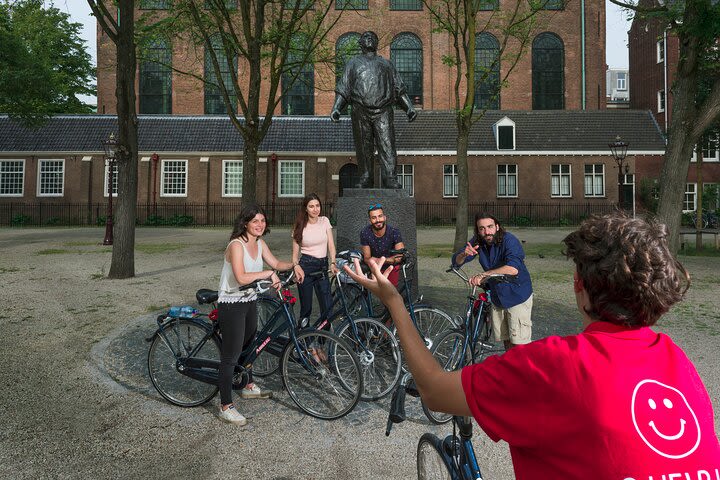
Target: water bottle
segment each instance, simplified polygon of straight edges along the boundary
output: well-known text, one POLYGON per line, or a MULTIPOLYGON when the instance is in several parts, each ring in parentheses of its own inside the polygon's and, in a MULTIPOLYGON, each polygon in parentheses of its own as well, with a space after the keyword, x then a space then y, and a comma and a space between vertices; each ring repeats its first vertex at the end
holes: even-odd
POLYGON ((187 305, 180 308, 180 316, 186 318, 190 318, 194 317, 197 313, 196 309, 190 306, 187 305))
POLYGON ((176 306, 172 306, 168 311, 168 316, 175 318, 177 318, 180 316, 182 307, 176 306))

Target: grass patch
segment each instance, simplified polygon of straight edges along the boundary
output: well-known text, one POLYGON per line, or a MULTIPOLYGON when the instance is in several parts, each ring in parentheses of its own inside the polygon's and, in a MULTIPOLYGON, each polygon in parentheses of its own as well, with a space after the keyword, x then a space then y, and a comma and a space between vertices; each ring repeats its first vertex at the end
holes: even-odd
POLYGON ((135 250, 143 253, 150 254, 155 254, 168 252, 182 249, 187 245, 179 243, 154 243, 150 244, 135 244, 135 250))
POLYGON ((91 275, 91 279, 95 280, 104 278, 104 273, 96 273, 91 275))
POLYGON ((417 257, 442 258, 450 258, 454 252, 451 244, 427 244, 418 246, 417 253, 417 257))
POLYGON ((720 257, 720 249, 715 249, 712 245, 708 246, 701 250, 697 251, 694 244, 685 243, 685 248, 680 250, 678 253, 679 257, 720 257))
POLYGON ((572 271, 568 270, 530 270, 531 279, 533 283, 539 282, 562 283, 569 283, 572 279, 572 271))
POLYGON ((69 242, 66 242, 62 244, 67 247, 88 246, 98 246, 101 244, 97 241, 73 241, 69 242))
POLYGON ((64 249, 44 249, 46 250, 41 250, 36 253, 39 255, 51 255, 60 254, 77 253, 70 250, 64 249))
POLYGON ((546 243, 530 244, 526 243, 522 245, 527 257, 534 256, 564 258, 562 251, 565 244, 553 243, 546 243))
POLYGON ((20 271, 20 269, 16 267, 0 267, 0 274, 5 273, 12 273, 20 271))

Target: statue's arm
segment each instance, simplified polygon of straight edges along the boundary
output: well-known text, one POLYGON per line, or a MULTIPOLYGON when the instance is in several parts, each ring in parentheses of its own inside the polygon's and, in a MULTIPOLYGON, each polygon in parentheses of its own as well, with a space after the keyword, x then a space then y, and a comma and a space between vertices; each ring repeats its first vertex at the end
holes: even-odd
POLYGON ((340 112, 344 109, 347 104, 347 101, 343 95, 338 92, 336 95, 335 101, 330 115, 331 119, 336 122, 340 120, 340 112))

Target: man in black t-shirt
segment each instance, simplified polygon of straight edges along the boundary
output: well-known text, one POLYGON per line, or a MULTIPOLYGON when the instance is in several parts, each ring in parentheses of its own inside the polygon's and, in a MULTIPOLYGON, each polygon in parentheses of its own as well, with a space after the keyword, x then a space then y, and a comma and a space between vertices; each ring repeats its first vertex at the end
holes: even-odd
POLYGON ((398 286, 401 255, 390 255, 390 251, 404 248, 404 244, 399 229, 391 226, 386 223, 386 217, 381 204, 378 203, 368 206, 368 215, 370 223, 360 231, 360 241, 363 258, 366 262, 371 258, 379 259, 381 257, 386 257, 385 266, 393 265, 393 270, 389 277, 389 279, 393 285, 398 286))

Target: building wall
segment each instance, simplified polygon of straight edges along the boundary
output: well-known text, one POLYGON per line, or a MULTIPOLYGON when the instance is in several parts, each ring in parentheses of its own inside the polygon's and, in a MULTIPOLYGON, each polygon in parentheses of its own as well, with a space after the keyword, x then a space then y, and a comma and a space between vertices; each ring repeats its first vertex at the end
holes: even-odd
MULTIPOLYGON (((338 38, 348 32, 361 32, 368 29, 376 31, 380 38, 379 55, 390 58, 390 44, 394 36, 403 32, 411 32, 419 37, 423 46, 423 109, 454 109, 454 71, 442 63, 443 56, 453 54, 449 35, 432 32, 433 24, 426 9, 419 11, 390 11, 388 0, 369 0, 369 8, 365 11, 344 11, 328 37, 328 45, 333 46, 338 38)), ((545 11, 538 14, 538 33, 548 31, 556 34, 563 40, 565 51, 565 109, 582 109, 582 68, 580 2, 568 2, 564 11, 545 11)), ((585 8, 585 109, 605 109, 605 3, 601 0, 586 0, 585 8)), ((114 45, 98 26, 97 36, 98 66, 98 113, 115 113, 115 54, 114 45)), ((531 51, 529 46, 508 78, 508 86, 501 92, 501 109, 532 110, 532 70, 531 51)), ((172 73, 172 114, 204 114, 203 83, 186 75, 172 73)), ((317 65, 315 80, 315 115, 329 115, 334 99, 334 74, 329 67, 317 65)), ((196 51, 187 39, 175 38, 173 42, 173 67, 203 75, 203 50, 196 51)), ((137 10, 136 18, 149 14, 161 19, 165 12, 137 10)), ((515 4, 515 0, 500 0, 500 10, 508 10, 515 4)), ((480 12, 477 25, 484 25, 492 12, 480 12)), ((507 74, 510 62, 504 61, 501 66, 501 78, 507 74)), ((245 70, 241 64, 239 70, 241 79, 245 70)), ((338 11, 331 9, 330 16, 339 15, 338 11)), ((519 47, 511 41, 511 50, 519 47)))
POLYGON ((657 19, 635 19, 628 33, 630 81, 630 89, 632 93, 630 100, 630 109, 643 109, 652 111, 659 126, 665 133, 669 124, 673 98, 670 92, 678 65, 679 45, 677 37, 670 31, 665 32, 665 24, 657 19), (663 113, 658 110, 658 94, 660 90, 665 90, 665 109, 663 113), (666 61, 658 61, 658 42, 664 42, 666 61))
MULTIPOLYGON (((496 201, 502 198, 497 196, 497 165, 517 165, 518 196, 509 200, 528 202, 556 202, 560 203, 613 200, 617 198, 616 166, 609 154, 590 156, 561 156, 515 155, 471 156, 468 160, 470 176, 470 202, 496 201), (572 196, 568 198, 552 198, 551 193, 551 164, 571 165, 572 196), (583 191, 585 164, 604 164, 605 195, 601 197, 585 197, 583 191)), ((242 201, 240 197, 224 197, 222 190, 222 162, 227 159, 240 160, 239 155, 221 154, 203 156, 196 154, 179 154, 167 155, 160 152, 157 164, 149 156, 141 155, 138 170, 138 203, 176 204, 233 203, 242 201), (187 160, 186 195, 177 197, 162 195, 162 163, 169 160, 187 160)), ((24 195, 20 197, 0 197, 2 203, 103 203, 107 201, 104 160, 100 155, 93 156, 75 155, 14 156, 3 154, 0 160, 25 158, 24 195), (39 159, 65 159, 64 191, 62 196, 42 197, 37 196, 37 167, 39 159)), ((338 195, 340 169, 348 163, 354 163, 354 158, 346 156, 284 155, 279 153, 276 162, 287 160, 302 160, 305 166, 304 193, 316 192, 327 201, 335 201, 338 195)), ((456 164, 454 156, 399 156, 398 165, 413 165, 414 196, 417 202, 456 202, 454 198, 443 197, 443 166, 456 164)), ((280 197, 277 163, 266 157, 261 157, 257 174, 257 199, 262 203, 270 203, 274 191, 277 201, 293 201, 299 197, 280 197)), ((628 162, 631 171, 636 171, 634 157, 630 156, 628 162)), ((646 173, 651 173, 656 164, 650 163, 646 173)), ((719 165, 705 167, 709 171, 719 165)), ((661 157, 650 157, 656 162, 661 157)), ((645 170, 638 168, 638 174, 645 170)))

